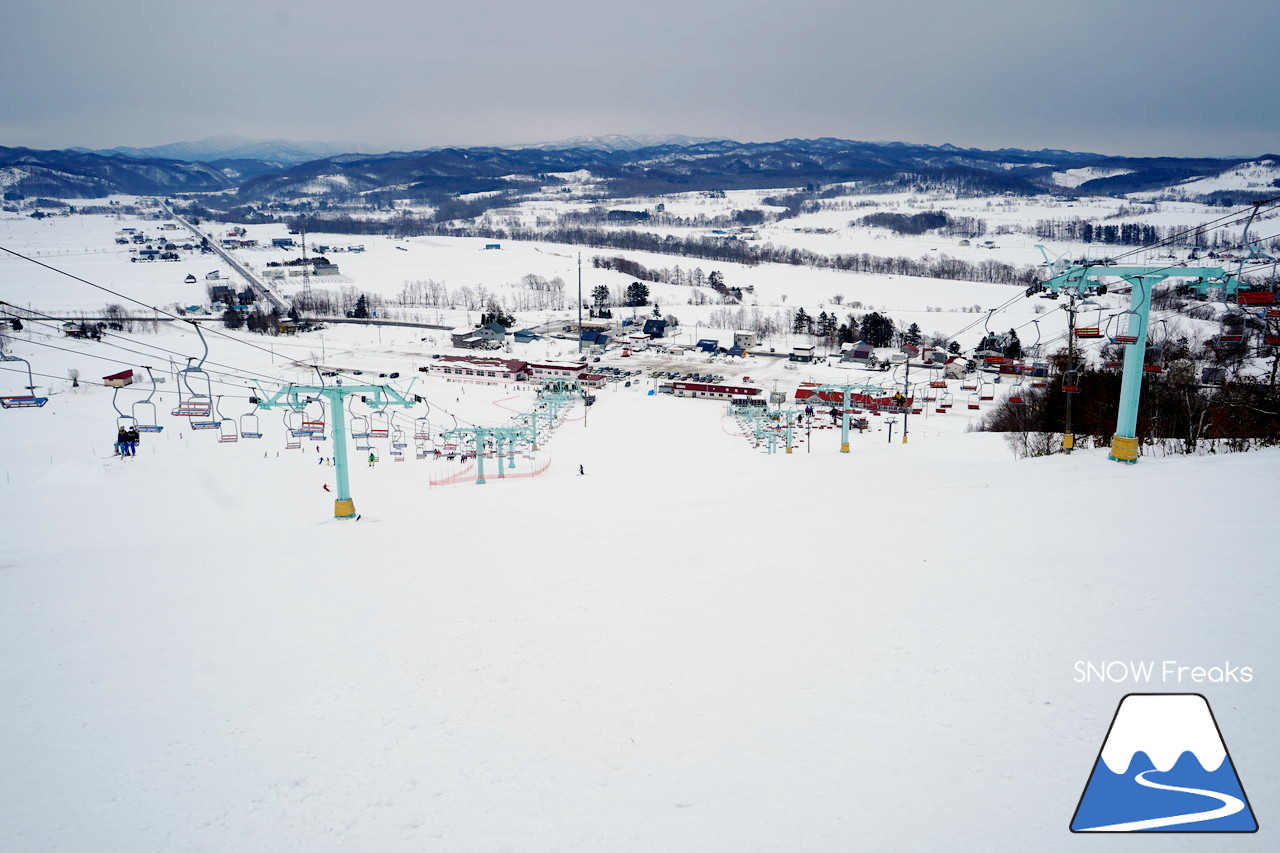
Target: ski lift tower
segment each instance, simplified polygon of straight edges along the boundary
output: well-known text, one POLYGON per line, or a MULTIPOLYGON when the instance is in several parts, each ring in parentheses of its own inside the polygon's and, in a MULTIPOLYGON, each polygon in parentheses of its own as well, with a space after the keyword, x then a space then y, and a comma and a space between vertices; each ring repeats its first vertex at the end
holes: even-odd
POLYGON ((517 443, 529 441, 531 432, 529 427, 516 425, 507 427, 458 427, 445 432, 442 437, 445 442, 453 441, 459 444, 469 441, 474 443, 474 449, 477 466, 477 477, 474 484, 482 485, 487 482, 484 475, 484 460, 487 449, 492 444, 497 459, 499 474, 503 471, 502 456, 504 455, 503 444, 508 445, 506 453, 510 455, 508 468, 515 468, 514 454, 517 443))
POLYGON ((1137 418, 1142 384, 1152 291, 1155 286, 1169 279, 1183 279, 1183 284, 1202 293, 1219 290, 1226 296, 1233 296, 1242 288, 1237 272, 1229 272, 1222 267, 1194 266, 1140 266, 1101 264, 1072 265, 1060 260, 1049 261, 1046 254, 1046 264, 1051 275, 1043 282, 1027 289, 1027 296, 1047 290, 1056 296, 1063 292, 1077 296, 1107 293, 1106 279, 1121 279, 1131 286, 1127 328, 1124 363, 1120 404, 1109 459, 1133 465, 1138 459, 1137 418))
POLYGON ((853 406, 853 395, 872 396, 876 395, 881 391, 877 385, 864 384, 826 384, 809 389, 813 394, 807 399, 816 399, 826 402, 838 402, 841 407, 841 453, 850 453, 849 433, 850 423, 850 411, 853 406), (837 396, 838 400, 828 400, 832 395, 837 396))
POLYGON ((334 384, 317 386, 289 385, 270 396, 263 394, 264 399, 259 399, 257 405, 262 409, 284 408, 301 412, 309 402, 322 399, 328 401, 333 444, 337 491, 334 518, 349 519, 356 517, 353 499, 350 494, 344 413, 344 398, 359 394, 371 408, 379 410, 391 405, 411 407, 416 403, 388 386, 345 386, 337 379, 334 384))

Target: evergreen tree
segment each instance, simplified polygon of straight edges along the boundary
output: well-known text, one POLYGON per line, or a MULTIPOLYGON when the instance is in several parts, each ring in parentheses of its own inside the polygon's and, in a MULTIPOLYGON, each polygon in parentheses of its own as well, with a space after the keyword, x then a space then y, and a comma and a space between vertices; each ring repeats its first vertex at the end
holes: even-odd
POLYGON ((361 294, 357 300, 351 316, 355 318, 369 318, 368 300, 366 295, 361 294))
POLYGON ((904 334, 903 339, 905 343, 919 346, 922 340, 922 332, 918 324, 913 322, 909 326, 904 334))
POLYGON ((240 311, 231 308, 227 308, 221 317, 225 327, 232 330, 236 330, 242 328, 245 324, 245 319, 240 311))
POLYGON ((649 288, 644 284, 640 282, 634 282, 626 288, 626 298, 628 307, 635 307, 647 304, 649 297, 649 288))
POLYGON ((878 347, 884 347, 892 344, 896 330, 893 320, 877 312, 870 312, 862 318, 860 332, 862 339, 873 346, 878 347))
POLYGON ((807 334, 812 333, 813 327, 813 321, 803 307, 797 310, 794 319, 792 332, 796 334, 807 334))
POLYGON ((609 288, 605 285, 597 285, 593 289, 591 293, 593 301, 597 309, 607 308, 610 300, 610 293, 609 288))

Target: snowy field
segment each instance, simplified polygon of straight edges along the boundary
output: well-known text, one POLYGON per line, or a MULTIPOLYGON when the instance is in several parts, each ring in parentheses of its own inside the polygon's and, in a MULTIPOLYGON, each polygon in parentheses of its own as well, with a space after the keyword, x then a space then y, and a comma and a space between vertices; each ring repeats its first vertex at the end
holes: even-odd
MULTIPOLYGON (((790 455, 753 449, 716 402, 647 395, 651 381, 606 387, 588 413, 579 403, 535 458, 517 458, 516 474, 550 463, 542 476, 433 487, 462 463, 413 459, 352 468, 358 523, 332 519, 334 472, 311 442, 289 451, 279 413, 261 415, 264 438, 227 444, 167 413, 176 401, 172 376, 158 394, 164 433, 144 436, 137 459, 111 458, 115 421, 110 391, 89 383, 113 371, 200 352, 191 329, 163 324, 158 334, 107 339, 138 351, 60 338, 33 322, 5 350, 31 360, 48 406, 0 412, 7 553, 0 560, 0 664, 9 697, 0 710, 0 849, 20 851, 409 851, 1076 850, 1067 826, 1121 695, 1140 689, 1207 695, 1264 834, 1231 838, 1232 849, 1263 850, 1280 792, 1271 734, 1280 694, 1273 679, 1279 646, 1271 504, 1280 480, 1280 451, 1112 464, 1103 449, 1017 462, 998 435, 968 433, 969 413, 913 418, 909 444, 879 423, 838 454, 838 432, 820 431, 790 455), (1252 683, 1077 684, 1075 662, 1134 659, 1253 667, 1252 683), (67 369, 80 368, 83 388, 70 389, 67 369)), ((533 404, 529 389, 417 379, 440 334, 347 326, 293 339, 211 335, 210 371, 227 417, 248 412, 249 380, 317 381, 293 360, 403 375, 396 387, 428 399, 400 421, 500 423, 533 404)), ((500 284, 528 272, 569 277, 564 247, 526 245, 488 253, 460 241, 364 241, 366 254, 334 256, 361 287, 398 289, 405 277, 500 284)), ((760 296, 837 293, 906 313, 929 305, 1000 304, 1015 291, 998 286, 754 269, 760 296)), ((28 248, 156 302, 178 264, 131 264, 90 254, 120 223, 84 224, 84 239, 30 237, 28 248)), ((4 260, 1 299, 63 310, 108 301, 83 286, 19 298, 33 283, 4 260)), ((763 386, 860 372, 791 371, 761 356, 736 367, 763 386)), ((1225 842, 1183 834, 1127 843, 1149 851, 1225 849, 1225 842)), ((541 341, 515 357, 567 354, 562 343, 541 341)), ((0 368, 6 395, 25 383, 12 363, 0 368)), ((9 236, 44 224, 2 220, 9 236)), ((124 407, 145 396, 136 386, 119 394, 124 407)), ((959 326, 973 316, 931 313, 959 326)), ((653 369, 649 357, 612 361, 653 369)))

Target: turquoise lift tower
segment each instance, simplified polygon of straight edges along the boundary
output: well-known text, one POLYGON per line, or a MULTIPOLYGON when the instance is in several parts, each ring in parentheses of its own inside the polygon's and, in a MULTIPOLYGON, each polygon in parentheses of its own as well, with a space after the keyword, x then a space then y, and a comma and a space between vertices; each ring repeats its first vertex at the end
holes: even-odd
POLYGON ((406 398, 390 387, 368 385, 346 386, 338 379, 331 385, 313 386, 289 385, 257 403, 262 409, 287 408, 301 412, 308 402, 321 399, 328 400, 337 488, 334 517, 338 519, 350 519, 356 516, 353 499, 350 494, 343 399, 348 396, 361 395, 372 409, 382 409, 389 405, 412 407, 416 402, 406 398))
POLYGON ((866 396, 879 396, 884 390, 878 386, 867 384, 825 384, 811 389, 812 395, 806 402, 816 399, 820 402, 831 402, 821 398, 822 394, 835 394, 839 396, 842 411, 841 424, 841 453, 850 453, 849 431, 851 419, 850 410, 852 406, 852 395, 856 393, 866 396))
POLYGON ((1121 279, 1132 288, 1127 312, 1128 320, 1125 334, 1112 336, 1115 343, 1125 344, 1125 351, 1120 406, 1109 459, 1133 465, 1138 459, 1138 442, 1136 428, 1143 375, 1152 291, 1155 286, 1169 279, 1184 279, 1183 284, 1202 293, 1218 290, 1225 296, 1234 296, 1240 289, 1249 289, 1239 281, 1238 272, 1230 273, 1221 267, 1193 266, 1138 266, 1105 264, 1069 265, 1062 261, 1050 261, 1044 246, 1036 246, 1044 253, 1051 275, 1043 282, 1028 288, 1027 296, 1044 289, 1056 294, 1064 291, 1083 296, 1106 293, 1105 279, 1121 279))
POLYGON ((530 441, 532 430, 526 426, 496 427, 480 427, 459 427, 446 431, 442 437, 444 441, 454 441, 460 444, 466 441, 474 442, 477 471, 476 485, 482 485, 487 482, 484 475, 484 463, 485 453, 491 442, 495 450, 499 473, 503 470, 503 456, 508 455, 507 469, 515 467, 514 455, 517 444, 530 441), (507 448, 504 454, 503 447, 505 443, 507 448))

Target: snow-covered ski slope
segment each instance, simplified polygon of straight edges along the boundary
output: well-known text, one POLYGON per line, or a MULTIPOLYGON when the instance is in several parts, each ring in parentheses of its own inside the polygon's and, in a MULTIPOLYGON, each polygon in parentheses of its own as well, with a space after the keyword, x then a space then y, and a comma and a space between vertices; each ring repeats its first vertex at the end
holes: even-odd
MULTIPOLYGON (((543 476, 436 488, 427 482, 449 462, 410 461, 352 468, 358 523, 333 521, 333 473, 310 443, 288 452, 278 415, 262 415, 264 439, 224 445, 164 413, 165 432, 144 437, 137 459, 108 458, 116 424, 108 390, 37 377, 51 398, 46 408, 2 411, 4 552, 0 559, 0 731, 0 850, 421 851, 1070 850, 1079 842, 1066 828, 1119 697, 1135 685, 1075 683, 1075 660, 1127 659, 1250 664, 1258 675, 1251 684, 1182 684, 1210 697, 1263 826, 1280 791, 1269 749, 1277 692, 1273 520, 1280 452, 1108 463, 1102 450, 1017 462, 997 435, 965 433, 966 414, 914 420, 908 445, 880 429, 854 435, 851 454, 838 454, 838 433, 822 431, 791 455, 753 450, 713 402, 646 395, 651 383, 603 389, 588 416, 579 405, 543 449, 543 476)), ((344 327, 325 331, 325 361, 368 371, 426 363, 417 331, 344 327)), ((31 323, 11 347, 48 376, 100 377, 144 358, 90 343, 40 337, 49 331, 31 323)), ((433 403, 432 423, 499 422, 530 399, 527 390, 431 380, 413 386, 433 403)), ((211 335, 212 361, 290 381, 315 381, 287 363, 321 350, 319 339, 242 336, 268 352, 211 335)), ((191 331, 165 327, 134 341, 197 355, 191 331)), ((221 373, 224 415, 248 411, 247 388, 221 373)), ((1206 840, 1168 835, 1150 850, 1203 850, 1206 840)), ((1244 850, 1266 850, 1263 834, 1232 840, 1244 850)), ((162 414, 176 402, 171 380, 162 387, 162 414)), ((5 394, 22 383, 3 372, 5 394)))

